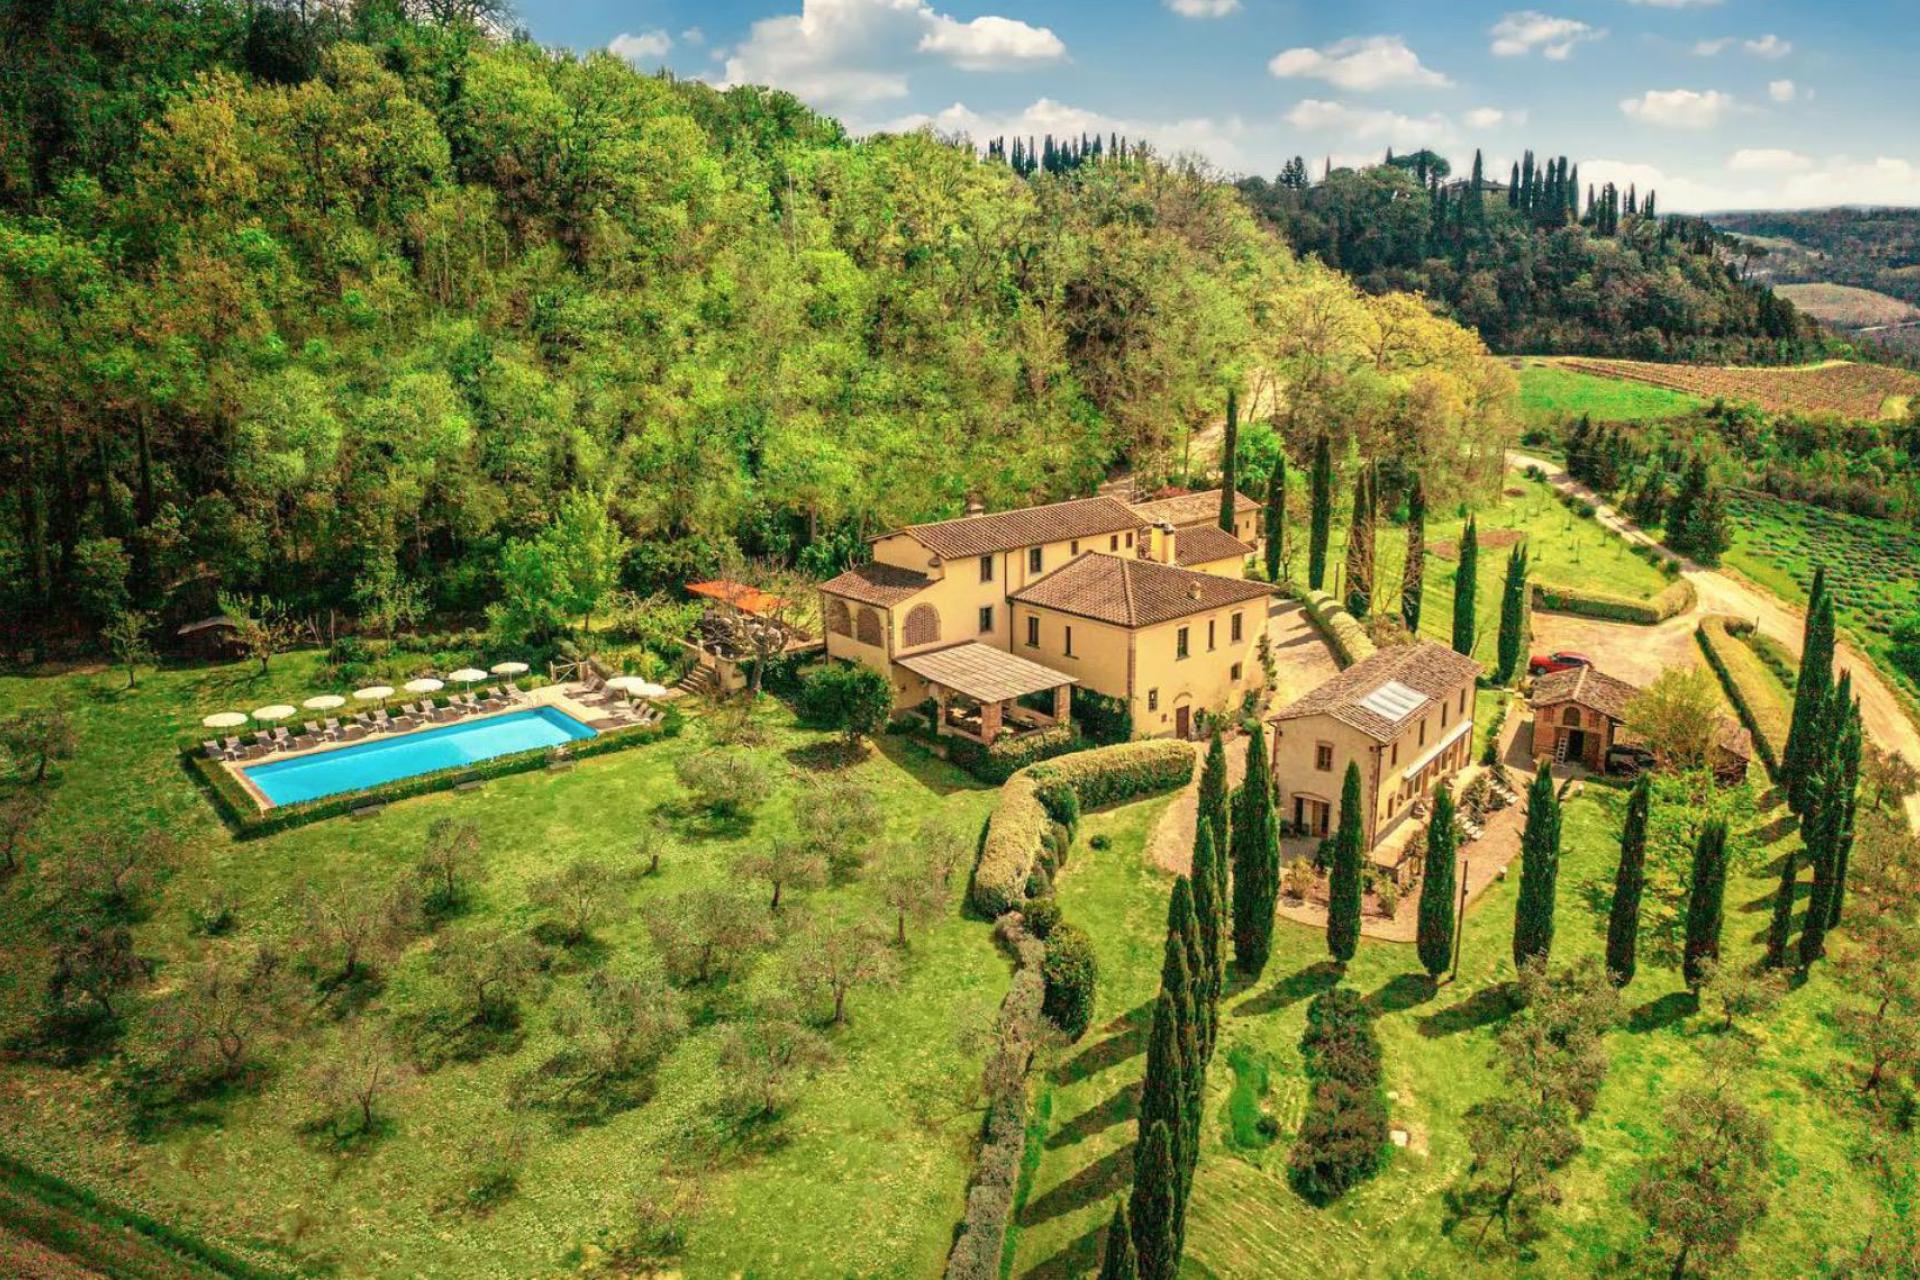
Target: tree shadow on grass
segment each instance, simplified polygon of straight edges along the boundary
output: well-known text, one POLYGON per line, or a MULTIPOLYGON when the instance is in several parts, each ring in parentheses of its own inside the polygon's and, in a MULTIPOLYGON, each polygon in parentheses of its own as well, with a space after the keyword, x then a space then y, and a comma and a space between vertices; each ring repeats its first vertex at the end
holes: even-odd
POLYGON ((1143 1088, 1141 1081, 1126 1086, 1104 1101, 1089 1108, 1061 1126, 1048 1136, 1045 1143, 1046 1149, 1053 1150, 1076 1144, 1113 1126, 1135 1118, 1143 1088))
POLYGON ((1110 1219, 1110 1215, 1100 1223, 1067 1244, 1054 1254, 1022 1273, 1021 1280, 1081 1280, 1097 1271, 1105 1254, 1105 1242, 1110 1219))
POLYGON ((1130 1142, 1082 1169, 1072 1177, 1026 1205, 1018 1218, 1023 1227, 1029 1227, 1084 1208, 1113 1195, 1130 1184, 1133 1174, 1134 1143, 1130 1142))
MULTIPOLYGON (((1755 828, 1750 834, 1755 841, 1768 846, 1797 828, 1797 820, 1790 811, 1783 809, 1777 816, 1762 826, 1755 828)), ((1777 859, 1773 868, 1777 870, 1777 859)))
POLYGON ((1102 1039, 1084 1048, 1073 1058, 1056 1066, 1052 1076, 1054 1083, 1062 1085, 1075 1083, 1145 1052, 1151 1027, 1152 1002, 1146 1002, 1112 1020, 1101 1029, 1108 1034, 1102 1039))
POLYGON ((1698 1010, 1698 1000, 1692 993, 1684 991, 1671 992, 1629 1010, 1624 1024, 1627 1030, 1637 1033, 1651 1032, 1672 1026, 1698 1010))
POLYGON ((1341 966, 1330 960, 1324 960, 1299 970, 1276 983, 1271 987, 1234 1007, 1233 1017, 1253 1017, 1275 1012, 1331 989, 1338 983, 1343 971, 1341 966))
POLYGON ((990 789, 988 785, 973 778, 949 762, 935 756, 903 735, 883 734, 874 739, 878 752, 911 776, 918 783, 937 795, 943 796, 960 792, 990 789))
POLYGON ((864 744, 849 744, 842 739, 830 738, 790 748, 783 753, 788 761, 798 768, 815 773, 836 773, 860 764, 869 757, 864 744))
POLYGON ((1468 1031, 1503 1019, 1518 1009, 1518 985, 1509 981, 1483 988, 1464 999, 1435 1013, 1417 1020, 1417 1030, 1425 1038, 1439 1038, 1468 1031))
POLYGON ((1385 1015, 1404 1011, 1435 999, 1438 993, 1437 983, 1425 973, 1397 975, 1365 998, 1364 1004, 1376 1018, 1385 1015))

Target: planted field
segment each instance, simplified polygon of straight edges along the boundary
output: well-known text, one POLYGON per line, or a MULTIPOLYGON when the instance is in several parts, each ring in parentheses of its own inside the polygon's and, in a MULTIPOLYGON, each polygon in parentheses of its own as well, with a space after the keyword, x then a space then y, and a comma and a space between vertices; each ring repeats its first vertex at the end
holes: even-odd
POLYGON ((1817 566, 1824 565, 1835 596, 1839 623, 1860 637, 1883 670, 1897 674, 1911 691, 1915 679, 1891 660, 1893 628, 1920 603, 1920 535, 1894 522, 1852 515, 1756 493, 1740 492, 1728 502, 1735 534, 1725 562, 1785 598, 1804 604, 1817 566))
POLYGON ((1556 361, 1558 367, 1603 378, 1613 378, 1675 391, 1704 399, 1749 402, 1769 411, 1830 412, 1858 418, 1892 417, 1904 411, 1909 397, 1920 391, 1920 375, 1891 367, 1840 362, 1808 366, 1777 368, 1682 365, 1611 359, 1572 358, 1556 361))
MULTIPOLYGON (((1863 1131, 1850 1098, 1851 1071, 1830 1030, 1840 986, 1827 965, 1771 1012, 1729 1037, 1695 1007, 1659 948, 1671 946, 1684 886, 1680 863, 1661 854, 1647 894, 1641 972, 1622 995, 1626 1022, 1606 1038, 1611 1068, 1564 1181, 1565 1203, 1545 1211, 1545 1237, 1516 1257, 1495 1228, 1478 1248, 1473 1227, 1447 1234, 1445 1195, 1471 1160, 1462 1113, 1504 1086, 1490 1056, 1506 1010, 1497 990, 1513 973, 1509 951, 1517 882, 1498 884, 1468 912, 1459 982, 1430 993, 1411 947, 1365 940, 1343 975, 1327 963, 1323 931, 1282 922, 1265 975, 1250 986, 1236 982, 1221 1006, 1221 1042, 1209 1072, 1183 1273, 1223 1280, 1355 1277, 1645 1275, 1645 1228, 1627 1200, 1636 1165, 1664 1142, 1659 1107, 1677 1089, 1700 1082, 1728 1041, 1750 1036, 1755 1056, 1738 1074, 1738 1095, 1773 1124, 1769 1211, 1721 1276, 1820 1275, 1857 1248, 1871 1218, 1870 1186, 1857 1157, 1863 1131), (1339 980, 1359 990, 1377 1013, 1392 1125, 1407 1133, 1379 1175, 1325 1208, 1314 1208, 1290 1187, 1286 1168, 1307 1098, 1299 1045, 1307 1001, 1339 980)), ((1064 1280, 1094 1274, 1105 1226, 1129 1182, 1151 1000, 1157 988, 1169 878, 1146 859, 1141 844, 1164 800, 1088 816, 1081 837, 1107 836, 1108 849, 1077 848, 1057 886, 1064 915, 1089 930, 1099 955, 1101 990, 1092 1031, 1049 1063, 1041 1087, 1050 1094, 1051 1127, 1020 1222, 1013 1278, 1064 1280)), ((1566 802, 1553 958, 1557 967, 1602 949, 1625 796, 1592 785, 1566 802)), ((1795 840, 1790 824, 1733 801, 1738 851, 1727 894, 1726 948, 1741 965, 1756 956, 1774 884, 1774 858, 1795 840)), ((1685 797, 1664 797, 1663 842, 1685 838, 1685 797)))
POLYGON ((1612 376, 1581 372, 1557 361, 1529 360, 1519 370, 1520 403, 1524 419, 1530 426, 1555 424, 1585 414, 1600 422, 1648 421, 1680 416, 1704 406, 1706 402, 1683 391, 1612 376))
POLYGON ((1775 285, 1774 292, 1822 322, 1839 328, 1856 329, 1879 325, 1900 324, 1920 318, 1920 310, 1904 300, 1874 290, 1852 286, 1826 283, 1775 285))

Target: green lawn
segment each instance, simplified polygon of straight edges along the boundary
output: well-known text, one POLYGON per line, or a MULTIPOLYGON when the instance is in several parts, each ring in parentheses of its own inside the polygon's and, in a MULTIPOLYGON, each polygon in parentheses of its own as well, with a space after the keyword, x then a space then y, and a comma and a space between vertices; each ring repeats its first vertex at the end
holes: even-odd
MULTIPOLYGON (((337 1276, 540 1276, 574 1272, 604 1241, 629 1232, 642 1194, 685 1202, 687 1276, 927 1276, 937 1274, 959 1216, 979 1118, 973 1107, 981 1050, 966 1037, 989 1025, 1008 978, 984 924, 959 918, 958 907, 915 943, 899 987, 854 993, 851 1025, 831 1035, 833 1055, 780 1127, 742 1147, 714 1118, 718 1043, 735 1008, 772 980, 775 956, 695 1013, 693 1030, 661 1068, 652 1100, 599 1124, 570 1129, 506 1106, 506 1082, 552 1049, 555 1002, 584 982, 588 965, 561 957, 548 974, 518 1051, 437 1069, 392 1106, 393 1131, 371 1147, 340 1156, 299 1132, 310 1112, 300 1080, 326 1025, 311 1025, 279 1053, 265 1082, 155 1133, 137 1137, 113 1085, 119 1073, 110 1060, 72 1071, 15 1059, 0 1068, 0 1149, 204 1236, 337 1276), (528 1143, 518 1193, 484 1216, 452 1208, 489 1138, 515 1129, 528 1143)), ((162 959, 157 986, 194 947, 186 910, 217 886, 237 893, 241 929, 288 940, 301 926, 289 900, 297 885, 351 883, 377 893, 409 870, 432 820, 458 814, 481 823, 490 877, 474 916, 525 929, 535 923, 527 882, 579 854, 626 859, 638 817, 679 800, 673 760, 707 744, 700 720, 682 738, 584 762, 568 773, 517 775, 483 789, 398 803, 373 821, 332 820, 256 842, 232 842, 175 758, 173 744, 207 711, 314 692, 315 659, 304 655, 279 659, 265 680, 233 667, 147 674, 133 694, 113 675, 0 680, 0 713, 59 697, 71 703, 84 745, 58 777, 57 827, 107 822, 170 827, 186 846, 154 916, 136 929, 142 951, 162 959)), ((814 775, 802 748, 821 740, 770 703, 758 754, 781 771, 780 791, 747 832, 684 821, 685 850, 631 892, 633 904, 728 879, 734 854, 787 828, 814 775)), ((851 774, 875 790, 901 832, 933 813, 976 831, 993 793, 892 739, 851 774)), ((42 972, 29 950, 36 904, 32 871, 0 886, 0 1034, 23 1028, 42 972)), ((413 940, 369 1012, 404 1008, 420 993, 434 936, 413 940)), ((637 917, 603 930, 607 963, 650 965, 652 948, 637 917)), ((859 883, 815 896, 872 897, 859 883)))
MULTIPOLYGON (((1511 878, 1477 903, 1468 917, 1461 980, 1429 998, 1411 946, 1364 941, 1344 980, 1367 995, 1379 1013, 1394 1123, 1412 1136, 1379 1176, 1323 1211, 1298 1198, 1285 1180, 1286 1159, 1306 1098, 1298 1046, 1306 1001, 1333 980, 1322 933, 1282 922, 1266 975, 1224 1004, 1222 1041, 1209 1076, 1202 1157, 1190 1210, 1185 1275, 1200 1277, 1539 1276, 1626 1274, 1641 1233, 1625 1198, 1636 1161, 1660 1141, 1660 1100, 1696 1076, 1719 1035, 1694 1013, 1675 972, 1647 961, 1623 998, 1629 1021, 1608 1038, 1613 1066, 1595 1111, 1582 1127, 1585 1149, 1565 1173, 1566 1196, 1534 1258, 1475 1252, 1443 1235, 1443 1193, 1470 1159, 1460 1122, 1464 1109, 1499 1086, 1489 1055, 1501 1008, 1486 992, 1511 977, 1510 938, 1516 883, 1511 878), (1278 1140, 1262 1147, 1254 1119, 1263 1110, 1278 1123, 1278 1140)), ((1096 1265, 1100 1231, 1127 1184, 1150 1000, 1157 988, 1168 877, 1146 865, 1141 842, 1163 800, 1090 817, 1081 838, 1104 832, 1113 846, 1100 853, 1081 850, 1057 884, 1065 914, 1092 932, 1103 984, 1093 1032, 1058 1055, 1041 1086, 1051 1092, 1052 1133, 1022 1220, 1015 1277, 1081 1276, 1096 1265)), ((1862 1129, 1843 1084, 1850 1070, 1835 1049, 1832 970, 1824 968, 1757 1027, 1758 1059, 1740 1078, 1740 1096, 1766 1112, 1776 1131, 1771 1209, 1728 1274, 1763 1276, 1823 1274, 1829 1261, 1856 1247, 1868 1223, 1870 1191, 1854 1164, 1862 1129)), ((1625 797, 1592 785, 1567 803, 1554 958, 1563 963, 1601 950, 1625 797)), ((1749 817, 1745 859, 1728 892, 1727 946, 1742 962, 1757 956, 1772 887, 1773 858, 1794 835, 1761 844, 1788 824, 1758 831, 1749 817)), ((1666 879, 1649 885, 1649 915, 1673 908, 1680 884, 1666 879)))
MULTIPOLYGON (((1476 658, 1491 665, 1497 646, 1500 596, 1513 532, 1525 535, 1532 561, 1531 579, 1548 584, 1602 591, 1635 600, 1649 600, 1668 585, 1668 580, 1630 550, 1624 540, 1588 518, 1577 516, 1557 500, 1550 485, 1510 472, 1498 504, 1476 513, 1479 537, 1476 658)), ((1422 596, 1421 635, 1445 644, 1451 641, 1454 584, 1457 571, 1457 544, 1465 521, 1456 515, 1430 516, 1425 530, 1428 552, 1422 596)), ((1398 611, 1405 554, 1405 533, 1402 527, 1382 521, 1377 530, 1375 609, 1398 611)), ((1343 512, 1337 512, 1328 559, 1327 588, 1343 581, 1347 529, 1343 512)), ((1305 578, 1305 548, 1302 540, 1295 555, 1295 574, 1305 578)))
POLYGON ((1677 417, 1706 405, 1701 399, 1681 392, 1623 379, 1603 378, 1539 360, 1528 360, 1519 371, 1520 404, 1524 421, 1530 426, 1556 424, 1565 419, 1587 414, 1597 421, 1628 422, 1677 417))

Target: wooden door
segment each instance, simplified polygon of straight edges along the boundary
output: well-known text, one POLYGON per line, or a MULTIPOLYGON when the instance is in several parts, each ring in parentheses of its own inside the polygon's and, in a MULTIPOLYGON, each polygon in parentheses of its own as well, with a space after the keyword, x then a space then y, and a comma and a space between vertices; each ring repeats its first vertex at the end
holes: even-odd
POLYGON ((1185 740, 1191 737, 1190 716, 1190 707, 1186 706, 1176 707, 1175 714, 1176 736, 1180 739, 1185 740))

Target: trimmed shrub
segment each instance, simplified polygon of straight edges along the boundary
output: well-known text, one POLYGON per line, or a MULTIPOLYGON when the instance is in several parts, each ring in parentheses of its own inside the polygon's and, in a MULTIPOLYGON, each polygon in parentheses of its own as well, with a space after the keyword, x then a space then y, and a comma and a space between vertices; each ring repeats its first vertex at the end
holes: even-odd
POLYGON ((1388 1141, 1388 1111, 1381 1080, 1381 1055, 1371 1016, 1357 991, 1343 986, 1317 996, 1309 1005, 1301 1046, 1311 1090, 1306 1113, 1290 1159, 1290 1177, 1299 1194, 1316 1204, 1326 1204, 1377 1171, 1383 1161, 1388 1141))
POLYGON ((1057 900, 1051 896, 1030 900, 1022 909, 1027 929, 1036 937, 1046 941, 1054 927, 1061 923, 1062 915, 1057 900))
POLYGON ((1561 586, 1548 586, 1537 582, 1532 585, 1532 601, 1535 608, 1609 620, 1645 625, 1653 625, 1671 619, 1693 608, 1698 600, 1692 582, 1678 578, 1649 601, 1638 601, 1605 593, 1561 586))
POLYGON ((1053 784, 1064 784, 1075 793, 1080 808, 1097 808, 1185 785, 1192 777, 1195 755, 1186 743, 1156 739, 1084 751, 1027 768, 1007 779, 988 821, 970 895, 973 907, 983 915, 994 918, 1021 905, 1027 881, 1042 853, 1055 820, 1041 799, 1041 791, 1053 784))
POLYGON ((946 745, 948 760, 982 781, 994 784, 1002 784, 1020 770, 1050 758, 1082 749, 1083 745, 1077 726, 1070 723, 1020 738, 1002 737, 989 747, 964 738, 950 737, 933 739, 946 745))
POLYGON ((1343 669, 1373 655, 1376 647, 1363 626, 1338 602, 1323 591, 1310 590, 1300 596, 1306 613, 1326 640, 1343 669))
POLYGON ((1061 921, 1053 925, 1046 939, 1047 949, 1043 969, 1044 987, 1043 1013, 1072 1041, 1077 1041, 1090 1025, 1095 1007, 1098 967, 1091 939, 1083 930, 1069 922, 1061 921))
POLYGON ((1099 745, 1109 745, 1129 741, 1134 730, 1127 701, 1078 686, 1071 694, 1071 717, 1088 740, 1099 745))
POLYGON ((1752 736, 1756 753, 1777 780, 1791 718, 1791 707, 1770 679, 1766 665, 1754 650, 1735 636, 1752 627, 1747 620, 1715 615, 1702 620, 1695 634, 1708 662, 1721 681, 1740 718, 1752 736))

